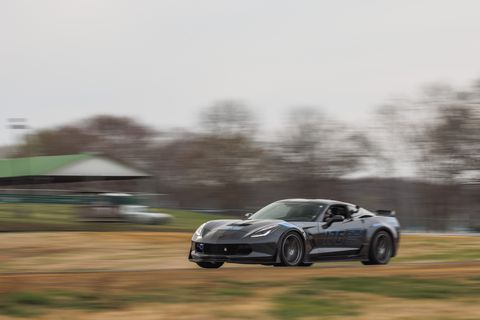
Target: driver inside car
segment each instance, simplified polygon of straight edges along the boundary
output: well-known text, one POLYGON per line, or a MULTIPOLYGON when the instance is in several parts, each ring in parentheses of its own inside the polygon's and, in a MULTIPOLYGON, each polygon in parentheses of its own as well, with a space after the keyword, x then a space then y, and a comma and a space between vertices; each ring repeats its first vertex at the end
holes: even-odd
POLYGON ((330 219, 336 214, 336 210, 335 209, 337 208, 329 208, 325 214, 324 221, 326 222, 330 219))

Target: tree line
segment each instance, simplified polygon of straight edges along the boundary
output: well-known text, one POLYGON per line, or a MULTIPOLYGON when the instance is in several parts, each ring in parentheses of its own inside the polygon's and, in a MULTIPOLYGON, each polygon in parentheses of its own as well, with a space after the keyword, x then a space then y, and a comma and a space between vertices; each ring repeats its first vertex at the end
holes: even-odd
POLYGON ((393 100, 378 108, 367 123, 346 123, 332 118, 317 108, 292 108, 279 129, 266 135, 254 114, 248 106, 238 101, 220 101, 204 109, 199 116, 198 125, 193 128, 161 131, 132 118, 107 115, 101 115, 53 128, 37 130, 24 137, 16 152, 16 156, 69 154, 87 152, 99 152, 132 164, 152 173, 154 182, 148 190, 169 194, 178 206, 232 209, 253 209, 270 201, 285 197, 335 198, 358 203, 367 207, 397 209, 401 218, 408 226, 432 229, 446 229, 452 226, 473 227, 480 223, 476 214, 479 210, 478 183, 480 179, 480 80, 467 88, 459 89, 443 85, 431 85, 416 97, 393 100))

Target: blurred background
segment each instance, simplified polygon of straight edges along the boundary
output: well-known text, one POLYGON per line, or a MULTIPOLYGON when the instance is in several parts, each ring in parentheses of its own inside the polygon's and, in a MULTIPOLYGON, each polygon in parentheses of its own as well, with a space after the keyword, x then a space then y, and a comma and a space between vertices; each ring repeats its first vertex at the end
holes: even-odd
POLYGON ((480 82, 478 1, 296 1, 69 1, 4 1, 0 2, 0 249, 0 313, 6 317, 83 318, 200 318, 302 318, 331 317, 415 319, 421 311, 429 319, 480 319, 480 311, 470 303, 479 297, 479 238, 474 235, 480 231, 480 82), (271 268, 261 267, 257 277, 247 281, 250 268, 227 267, 222 275, 195 270, 186 260, 190 234, 204 221, 220 218, 237 218, 282 198, 328 198, 351 202, 371 210, 394 209, 406 234, 403 250, 394 269, 379 270, 378 279, 362 280, 368 269, 339 264, 328 265, 321 270, 271 272, 271 268), (202 308, 220 298, 237 303, 236 308, 202 308), (275 282, 291 276, 291 291, 285 293, 275 282), (359 307, 361 299, 386 306, 376 310, 359 307), (309 281, 323 272, 342 279, 309 281), (111 274, 130 271, 128 285, 111 274), (174 303, 203 310, 179 312, 174 303), (142 310, 132 307, 132 301, 149 305, 142 310), (354 301, 348 308, 334 297, 354 301), (207 290, 203 299, 196 297, 196 290, 207 290), (429 268, 443 270, 437 279, 429 268), (24 278, 26 273, 39 275, 35 280, 24 278), (321 297, 311 293, 322 286, 321 297), (270 281, 265 291, 261 281, 270 281), (409 310, 395 309, 408 304, 409 310), (385 287, 394 290, 385 296, 385 287))
MULTIPOLYGON (((25 195, 34 195, 43 202, 43 195, 55 196, 80 193, 86 195, 114 192, 125 192, 138 194, 157 207, 221 213, 240 216, 281 198, 323 198, 342 199, 372 209, 395 209, 404 228, 412 230, 459 231, 478 231, 480 227, 479 169, 480 133, 480 85, 462 89, 437 87, 421 98, 409 101, 393 101, 375 110, 372 120, 351 124, 323 113, 317 108, 292 108, 280 129, 261 135, 262 124, 250 106, 234 100, 217 102, 199 112, 198 126, 171 130, 157 129, 131 117, 112 115, 100 115, 57 126, 39 129, 30 128, 30 119, 8 119, 11 133, 19 137, 1 150, 8 159, 1 162, 4 176, 0 178, 4 202, 26 201, 25 195), (13 194, 23 194, 17 198, 12 198, 13 194)), ((76 201, 51 198, 51 202, 76 201)))

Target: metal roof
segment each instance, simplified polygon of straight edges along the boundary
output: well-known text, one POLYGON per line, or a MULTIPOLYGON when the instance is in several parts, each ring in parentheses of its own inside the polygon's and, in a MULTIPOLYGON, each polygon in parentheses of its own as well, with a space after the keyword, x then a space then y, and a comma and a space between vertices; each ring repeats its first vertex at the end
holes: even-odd
POLYGON ((2 159, 0 161, 0 178, 27 176, 44 175, 54 170, 75 162, 91 157, 89 154, 77 154, 75 155, 45 156, 29 157, 20 158, 2 159))
POLYGON ((74 182, 98 180, 110 180, 135 179, 149 177, 149 174, 118 161, 98 154, 76 154, 72 155, 42 156, 20 158, 4 159, 0 160, 0 184, 23 184, 57 182, 74 182))

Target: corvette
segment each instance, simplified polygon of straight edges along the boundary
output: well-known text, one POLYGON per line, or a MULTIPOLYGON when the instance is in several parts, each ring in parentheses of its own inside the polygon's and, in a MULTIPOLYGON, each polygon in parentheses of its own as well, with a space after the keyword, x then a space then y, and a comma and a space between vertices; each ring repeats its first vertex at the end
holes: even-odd
POLYGON ((270 265, 277 266, 309 266, 318 261, 347 260, 359 260, 365 265, 386 264, 397 254, 400 237, 400 226, 394 211, 387 210, 369 211, 356 205, 340 201, 320 199, 288 199, 274 202, 252 214, 246 214, 246 220, 212 220, 201 225, 193 235, 188 259, 203 268, 219 268, 226 262, 270 265))

